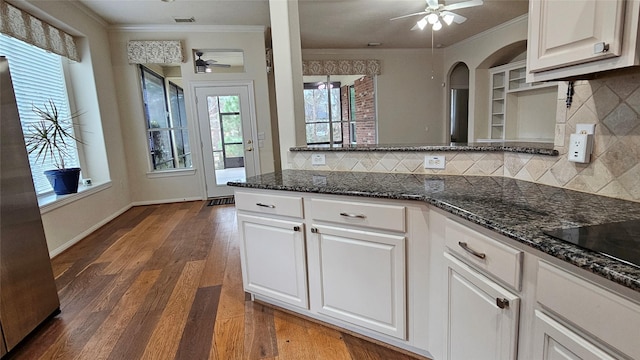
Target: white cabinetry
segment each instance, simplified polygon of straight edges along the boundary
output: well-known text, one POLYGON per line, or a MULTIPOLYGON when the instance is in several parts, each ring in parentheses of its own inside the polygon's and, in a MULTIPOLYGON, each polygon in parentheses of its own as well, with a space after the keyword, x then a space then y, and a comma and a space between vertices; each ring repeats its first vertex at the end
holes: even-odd
POLYGON ((614 360, 615 358, 606 353, 595 345, 540 311, 535 309, 534 328, 534 341, 535 345, 534 349, 533 358, 543 360, 614 360))
POLYGON ((406 335, 405 244, 405 237, 400 235, 392 235, 338 227, 314 225, 311 230, 314 235, 310 239, 310 255, 315 258, 309 262, 315 266, 309 268, 312 302, 313 311, 345 321, 385 334, 404 339, 406 335))
POLYGON ((455 221, 447 218, 446 225, 445 245, 447 250, 444 254, 446 266, 446 291, 447 315, 446 320, 447 336, 445 353, 448 360, 483 359, 499 360, 504 359, 516 360, 517 353, 520 301, 520 297, 496 282, 498 281, 516 289, 520 289, 522 260, 523 252, 503 244, 455 221))
POLYGON ((308 308, 308 300, 306 258, 304 234, 304 225, 302 221, 281 216, 264 216, 263 213, 284 213, 292 217, 302 217, 302 199, 298 197, 272 196, 261 196, 253 197, 249 194, 236 192, 236 200, 238 211, 238 223, 243 281, 245 291, 255 294, 260 294, 300 308, 308 308))
POLYGON ((533 83, 526 82, 526 69, 524 61, 519 61, 490 69, 490 90, 489 139, 494 140, 544 141, 552 142, 554 137, 557 100, 557 82, 543 83, 539 82, 533 83))
POLYGON ((537 274, 536 297, 539 307, 535 312, 535 337, 534 352, 539 359, 557 359, 556 353, 565 353, 561 358, 576 359, 604 359, 621 357, 607 354, 620 354, 632 359, 640 359, 640 347, 638 343, 640 336, 640 306, 553 265, 540 261, 537 274), (559 324, 561 318, 565 325, 559 324), (572 355, 565 355, 569 350, 572 355))
POLYGON ((309 240, 309 275, 311 303, 311 310, 329 316, 381 333, 406 340, 406 304, 405 215, 405 207, 385 204, 321 199, 311 199, 312 235, 309 240))
POLYGON ((447 359, 453 360, 486 359, 498 360, 505 359, 516 359, 519 310, 519 298, 494 282, 448 254, 444 254, 447 260, 448 307, 447 338, 447 359))
POLYGON ((638 13, 639 5, 637 0, 576 0, 572 1, 560 0, 530 0, 529 5, 529 25, 527 59, 527 81, 538 81, 565 78, 639 64, 637 55, 638 35, 638 13))

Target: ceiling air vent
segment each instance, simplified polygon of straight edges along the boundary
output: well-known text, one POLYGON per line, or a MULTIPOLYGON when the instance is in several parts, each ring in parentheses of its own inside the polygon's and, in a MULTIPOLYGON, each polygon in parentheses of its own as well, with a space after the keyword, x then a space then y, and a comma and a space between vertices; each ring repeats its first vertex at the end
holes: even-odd
POLYGON ((193 17, 186 18, 174 17, 174 21, 177 23, 191 23, 195 22, 195 18, 193 17))

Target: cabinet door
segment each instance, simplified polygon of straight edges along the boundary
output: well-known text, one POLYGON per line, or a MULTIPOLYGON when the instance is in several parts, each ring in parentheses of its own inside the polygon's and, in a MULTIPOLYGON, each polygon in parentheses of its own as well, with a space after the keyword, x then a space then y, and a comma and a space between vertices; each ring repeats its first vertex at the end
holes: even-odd
POLYGON ((490 280, 449 254, 445 253, 447 261, 448 302, 447 331, 447 359, 454 360, 485 359, 497 360, 506 359, 516 359, 517 353, 517 334, 519 314, 519 298, 490 280))
POLYGON ((543 360, 611 360, 615 359, 591 343, 538 310, 535 310, 534 327, 534 349, 533 358, 543 360))
POLYGON ((242 272, 245 291, 266 296, 296 306, 308 309, 308 299, 306 275, 306 262, 303 223, 239 214, 238 218, 242 272))
POLYGON ((364 231, 322 226, 314 226, 312 230, 313 235, 309 246, 313 246, 314 268, 310 268, 310 279, 313 295, 317 297, 312 302, 312 310, 322 314, 402 339, 406 339, 405 250, 405 237, 364 231))
POLYGON ((530 0, 529 5, 529 24, 527 64, 528 71, 537 72, 621 55, 623 17, 625 4, 623 0, 530 0), (599 51, 598 44, 605 44, 609 48, 605 51, 599 51))

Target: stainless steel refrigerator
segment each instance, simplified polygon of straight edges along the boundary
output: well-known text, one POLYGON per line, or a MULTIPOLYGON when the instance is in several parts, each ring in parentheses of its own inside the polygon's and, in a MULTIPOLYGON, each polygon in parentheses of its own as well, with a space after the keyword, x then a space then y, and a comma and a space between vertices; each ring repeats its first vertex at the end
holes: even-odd
POLYGON ((0 56, 0 336, 0 357, 10 351, 27 335, 46 319, 59 312, 60 304, 54 279, 43 226, 33 183, 28 159, 7 60, 0 56))

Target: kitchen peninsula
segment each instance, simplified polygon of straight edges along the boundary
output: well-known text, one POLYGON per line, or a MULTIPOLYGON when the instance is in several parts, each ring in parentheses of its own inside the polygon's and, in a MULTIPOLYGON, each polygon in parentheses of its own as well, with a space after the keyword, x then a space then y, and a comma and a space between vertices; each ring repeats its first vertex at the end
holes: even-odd
POLYGON ((600 358, 639 358, 640 352, 635 341, 640 335, 640 266, 545 235, 546 230, 580 227, 640 219, 640 204, 633 202, 498 176, 474 176, 338 171, 285 170, 250 178, 245 182, 229 183, 236 191, 245 287, 255 298, 352 331, 418 354, 434 358, 464 358, 465 354, 484 353, 480 358, 509 359, 549 358, 560 348, 543 345, 552 340, 577 354, 594 354, 600 358), (292 281, 279 290, 273 284, 261 284, 254 271, 263 272, 275 264, 291 263, 292 281), (285 237, 290 226, 293 241, 273 252, 261 253, 260 263, 255 263, 255 235, 267 241, 285 237), (483 340, 471 341, 481 334, 487 336, 483 340))

